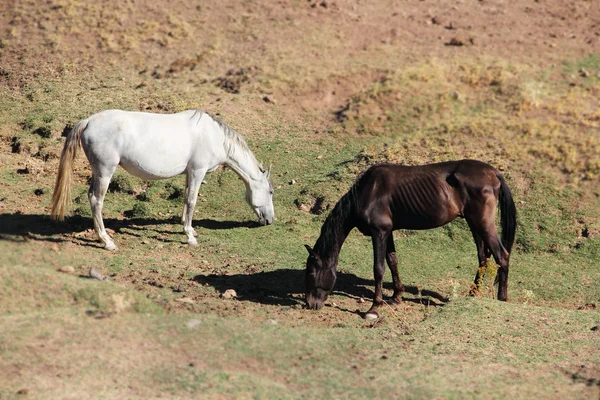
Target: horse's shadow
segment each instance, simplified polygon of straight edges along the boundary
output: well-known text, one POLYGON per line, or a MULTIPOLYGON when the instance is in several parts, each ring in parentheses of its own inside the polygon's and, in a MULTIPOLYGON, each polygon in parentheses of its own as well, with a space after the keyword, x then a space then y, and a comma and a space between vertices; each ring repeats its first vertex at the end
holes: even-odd
MULTIPOLYGON (((237 295, 237 299, 241 301, 248 301, 268 305, 276 305, 291 306, 304 304, 304 280, 305 274, 304 270, 286 269, 279 269, 272 271, 249 274, 223 275, 197 275, 192 279, 198 283, 211 286, 220 292, 230 289, 234 289, 237 295)), ((358 300, 363 298, 367 303, 374 297, 374 280, 362 278, 350 273, 338 272, 336 284, 332 294, 358 300)), ((441 306, 447 303, 448 299, 435 291, 421 290, 415 286, 405 286, 404 301, 427 304, 433 306, 441 306), (405 295, 410 294, 415 297, 409 297, 405 295)), ((392 289, 392 283, 384 283, 385 288, 392 289)))
MULTIPOLYGON (((61 222, 52 221, 48 215, 40 214, 24 214, 18 213, 0 214, 0 240, 14 241, 33 240, 40 240, 54 242, 62 242, 66 240, 55 235, 75 233, 93 228, 93 219, 89 217, 77 216, 69 217, 61 222)), ((175 225, 179 228, 181 227, 180 217, 162 218, 132 218, 118 219, 110 218, 104 219, 105 227, 120 233, 137 236, 137 231, 146 230, 148 226, 175 225)), ((259 222, 251 221, 218 221, 210 219, 194 220, 193 225, 197 228, 212 230, 244 228, 254 228, 260 226, 259 222)), ((175 230, 151 229, 157 233, 172 234, 179 233, 175 230)))

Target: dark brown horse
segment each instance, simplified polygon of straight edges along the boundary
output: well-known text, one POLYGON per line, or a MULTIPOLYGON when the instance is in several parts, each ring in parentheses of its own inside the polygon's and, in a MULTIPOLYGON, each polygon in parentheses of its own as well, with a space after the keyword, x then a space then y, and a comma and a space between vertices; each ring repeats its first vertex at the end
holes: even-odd
POLYGON ((313 249, 305 244, 309 253, 306 269, 306 302, 309 309, 320 309, 335 284, 338 256, 344 241, 351 230, 356 227, 363 234, 372 238, 374 257, 375 292, 372 306, 364 317, 369 319, 378 318, 377 310, 382 304, 382 282, 386 260, 392 274, 394 291, 391 301, 399 303, 404 289, 398 275, 398 262, 395 250, 392 231, 399 229, 428 229, 443 226, 458 217, 465 218, 471 230, 477 249, 479 264, 472 293, 476 293, 491 252, 499 266, 498 275, 498 300, 506 301, 510 251, 514 242, 516 226, 516 209, 508 187, 499 171, 485 163, 473 159, 418 166, 405 166, 394 164, 375 165, 362 174, 351 188, 338 202, 323 224, 320 235, 313 249), (497 235, 495 223, 496 206, 499 202, 501 216, 502 240, 497 235))

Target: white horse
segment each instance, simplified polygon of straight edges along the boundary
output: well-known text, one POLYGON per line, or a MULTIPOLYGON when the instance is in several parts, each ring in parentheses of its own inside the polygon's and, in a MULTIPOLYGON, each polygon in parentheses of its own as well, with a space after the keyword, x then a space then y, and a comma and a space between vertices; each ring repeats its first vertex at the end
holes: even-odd
POLYGON ((117 248, 105 229, 102 218, 103 201, 111 179, 118 165, 133 175, 146 180, 165 179, 186 173, 185 199, 182 220, 189 245, 197 245, 196 233, 192 226, 192 220, 200 186, 207 172, 213 172, 220 164, 225 164, 235 171, 246 185, 246 199, 258 217, 261 224, 272 224, 274 219, 274 209, 272 200, 273 188, 269 179, 270 169, 265 172, 242 137, 223 122, 200 110, 190 110, 174 114, 161 114, 108 110, 93 115, 77 123, 68 135, 62 151, 58 173, 53 195, 51 217, 56 220, 63 220, 71 197, 72 166, 78 147, 82 146, 92 168, 92 179, 88 195, 92 211, 95 231, 103 242, 106 249, 113 250, 117 248))

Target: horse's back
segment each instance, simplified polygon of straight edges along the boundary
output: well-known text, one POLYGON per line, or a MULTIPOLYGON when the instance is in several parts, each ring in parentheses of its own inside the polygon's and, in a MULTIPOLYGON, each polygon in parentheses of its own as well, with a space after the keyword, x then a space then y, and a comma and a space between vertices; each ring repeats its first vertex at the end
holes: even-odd
POLYGON ((193 110, 186 111, 175 114, 162 114, 115 110, 106 110, 88 117, 88 125, 82 136, 82 145, 91 163, 97 162, 109 165, 118 164, 132 174, 144 179, 161 179, 177 175, 185 171, 190 162, 201 162, 215 158, 215 152, 222 148, 222 137, 214 124, 199 125, 204 114, 193 110))
POLYGON ((494 191, 498 179, 496 178, 497 170, 488 164, 474 160, 460 160, 425 165, 411 166, 389 163, 375 165, 367 170, 358 180, 356 190, 359 195, 359 206, 364 212, 367 219, 373 220, 375 212, 379 213, 378 219, 393 221, 393 229, 428 229, 446 224, 462 214, 470 192, 494 191), (383 219, 380 214, 389 214, 383 219))

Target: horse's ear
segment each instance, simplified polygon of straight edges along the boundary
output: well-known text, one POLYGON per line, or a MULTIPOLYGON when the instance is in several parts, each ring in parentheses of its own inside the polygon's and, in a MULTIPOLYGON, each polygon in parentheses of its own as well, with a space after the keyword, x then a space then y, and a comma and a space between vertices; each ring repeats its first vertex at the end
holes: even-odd
POLYGON ((268 169, 265 174, 266 178, 269 179, 270 177, 272 164, 270 164, 268 169))
POLYGON ((317 254, 314 251, 309 245, 306 244, 304 245, 308 252, 310 257, 317 258, 317 254))

